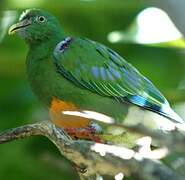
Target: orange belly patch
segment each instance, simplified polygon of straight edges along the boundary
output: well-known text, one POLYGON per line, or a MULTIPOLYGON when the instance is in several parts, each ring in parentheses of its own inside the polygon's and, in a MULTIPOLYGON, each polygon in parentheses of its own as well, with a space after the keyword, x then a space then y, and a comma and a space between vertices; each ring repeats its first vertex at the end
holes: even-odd
POLYGON ((53 98, 51 103, 49 112, 51 117, 51 121, 57 126, 63 128, 83 128, 87 127, 90 123, 90 120, 86 118, 78 116, 69 115, 63 114, 63 111, 78 111, 79 109, 72 103, 63 101, 56 98, 53 98))

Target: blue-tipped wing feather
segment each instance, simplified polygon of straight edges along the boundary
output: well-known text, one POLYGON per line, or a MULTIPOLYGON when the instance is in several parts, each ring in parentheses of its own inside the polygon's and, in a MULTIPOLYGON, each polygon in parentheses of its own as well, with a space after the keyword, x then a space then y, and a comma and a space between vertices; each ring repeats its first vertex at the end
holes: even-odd
POLYGON ((72 39, 68 38, 69 42, 65 51, 61 50, 60 46, 62 46, 65 40, 58 44, 54 51, 54 55, 55 63, 57 70, 60 74, 72 82, 79 87, 87 89, 102 96, 106 96, 120 101, 121 102, 128 102, 152 111, 170 118, 178 122, 182 122, 181 118, 177 116, 170 107, 168 102, 165 98, 150 81, 140 74, 133 66, 128 63, 120 56, 112 50, 98 43, 86 39, 74 38, 72 39))

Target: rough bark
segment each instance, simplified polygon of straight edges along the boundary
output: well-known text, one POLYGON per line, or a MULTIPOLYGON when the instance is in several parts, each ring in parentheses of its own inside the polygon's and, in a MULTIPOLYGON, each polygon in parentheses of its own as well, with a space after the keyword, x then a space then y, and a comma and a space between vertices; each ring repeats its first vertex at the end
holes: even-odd
MULTIPOLYGON (((75 165, 81 179, 96 179, 96 175, 104 175, 115 176, 116 174, 123 173, 124 176, 131 176, 134 178, 146 180, 159 180, 166 179, 170 180, 174 179, 179 180, 184 179, 174 171, 168 167, 158 161, 149 158, 145 158, 142 154, 137 153, 132 150, 117 146, 103 144, 82 140, 73 140, 61 129, 57 128, 52 124, 48 121, 43 121, 43 122, 27 125, 8 130, 0 134, 0 144, 15 140, 38 135, 44 136, 48 138, 54 143, 62 155, 71 161, 72 164, 75 165), (114 151, 110 151, 113 147, 114 151)), ((123 126, 130 131, 138 132, 145 135, 150 136, 157 140, 162 146, 166 146, 169 151, 185 151, 185 136, 181 133, 179 131, 175 131, 170 134, 166 135, 150 131, 145 128, 141 126, 131 127, 123 126), (176 144, 174 149, 174 143, 176 144)))

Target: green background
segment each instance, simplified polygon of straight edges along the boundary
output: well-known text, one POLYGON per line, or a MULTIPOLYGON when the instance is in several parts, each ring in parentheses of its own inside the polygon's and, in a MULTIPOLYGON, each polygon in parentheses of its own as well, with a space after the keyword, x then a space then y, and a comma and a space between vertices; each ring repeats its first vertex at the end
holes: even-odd
MULTIPOLYGON (((107 39, 108 34, 113 31, 120 30, 125 30, 132 22, 138 13, 148 5, 141 1, 119 0, 96 0, 92 1, 68 0, 7 0, 5 1, 0 1, 0 18, 3 16, 3 12, 9 10, 16 10, 19 14, 27 8, 34 7, 38 7, 50 11, 58 17, 66 33, 82 37, 86 37, 105 44, 115 50, 136 67, 160 89, 174 107, 178 107, 179 103, 182 104, 185 99, 185 93, 184 88, 179 89, 179 83, 183 87, 183 81, 185 86, 185 55, 184 50, 175 48, 165 48, 145 46, 135 44, 121 43, 111 44, 107 39)), ((5 35, 3 39, 0 43, 0 131, 18 126, 24 124, 47 119, 48 117, 46 110, 43 109, 32 93, 26 78, 25 65, 25 60, 27 49, 26 45, 21 39, 16 36, 11 36, 5 35)), ((5 180, 25 179, 36 180, 45 180, 50 179, 57 180, 78 179, 78 176, 67 160, 61 157, 56 148, 46 138, 38 137, 29 138, 29 139, 13 142, 6 144, 0 145, 0 179, 5 180)), ((4 28, 0 25, 0 32, 4 28)))

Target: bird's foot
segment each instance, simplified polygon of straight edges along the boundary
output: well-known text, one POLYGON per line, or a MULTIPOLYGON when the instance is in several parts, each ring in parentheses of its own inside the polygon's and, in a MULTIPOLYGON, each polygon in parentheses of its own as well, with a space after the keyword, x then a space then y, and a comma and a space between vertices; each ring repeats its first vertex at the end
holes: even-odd
POLYGON ((102 141, 98 135, 96 130, 94 127, 78 128, 73 128, 69 127, 68 129, 68 127, 66 128, 65 126, 64 130, 74 139, 85 139, 94 141, 98 143, 102 143, 102 141))

